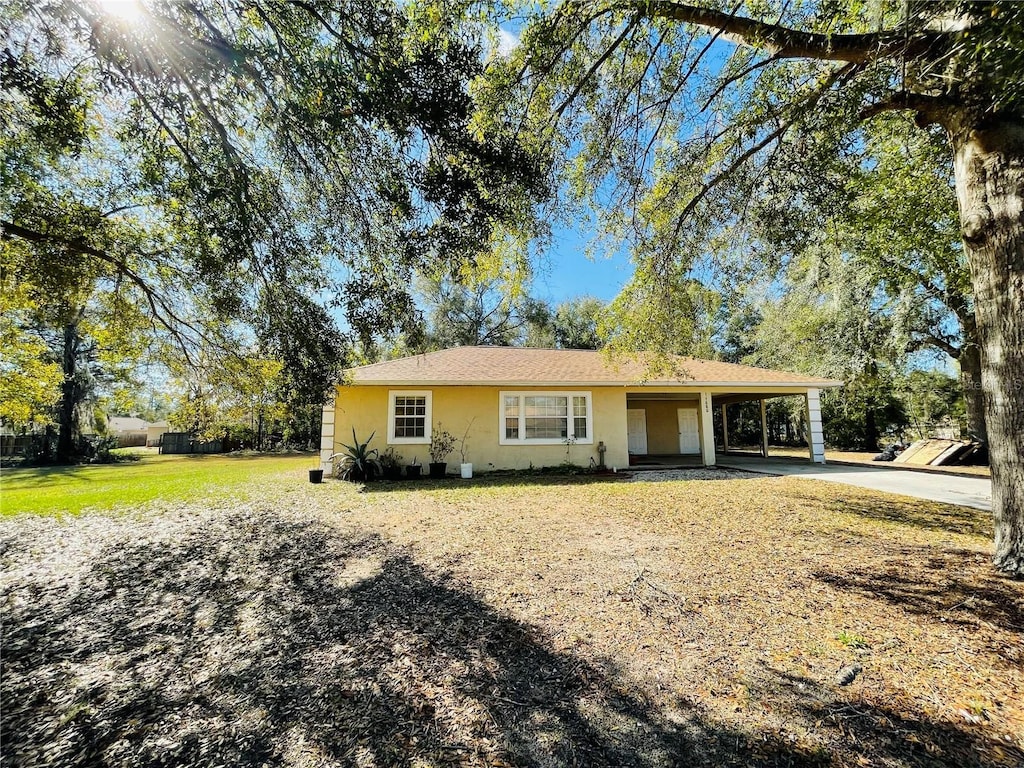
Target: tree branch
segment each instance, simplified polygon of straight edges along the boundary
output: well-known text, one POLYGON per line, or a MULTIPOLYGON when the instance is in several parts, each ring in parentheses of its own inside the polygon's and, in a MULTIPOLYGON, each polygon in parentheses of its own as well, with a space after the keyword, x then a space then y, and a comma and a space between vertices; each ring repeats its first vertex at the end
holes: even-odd
POLYGON ((887 111, 894 111, 907 110, 916 112, 915 123, 922 128, 935 123, 940 123, 944 114, 948 114, 949 108, 957 105, 953 102, 940 97, 914 93, 906 91, 899 91, 887 98, 869 105, 860 111, 859 116, 863 121, 887 111))
MULTIPOLYGON (((747 149, 723 170, 704 183, 702 187, 690 200, 679 215, 679 222, 685 221, 705 197, 719 184, 730 176, 752 157, 775 141, 780 141, 799 116, 792 115, 780 119, 780 124, 762 139, 747 149)), ((807 110, 817 103, 834 84, 849 76, 859 68, 857 64, 847 64, 827 77, 821 87, 812 94, 798 110, 807 110)))
POLYGON ((905 30, 888 30, 875 33, 833 35, 807 32, 772 23, 764 22, 716 10, 668 0, 649 0, 645 2, 622 2, 619 8, 634 8, 640 13, 652 18, 663 18, 721 31, 723 37, 736 43, 769 51, 775 58, 801 58, 862 64, 899 54, 911 56, 918 55, 929 49, 936 41, 945 37, 943 33, 917 32, 908 36, 905 30))
POLYGON ((961 349, 948 341, 948 340, 930 331, 922 331, 923 342, 937 348, 955 360, 960 358, 961 349))
POLYGON ((154 319, 177 339, 186 357, 190 358, 185 337, 182 332, 182 328, 188 329, 203 341, 209 341, 207 334, 177 314, 170 306, 166 298, 157 291, 140 275, 132 269, 121 259, 103 250, 91 246, 79 240, 74 240, 26 228, 6 220, 0 220, 2 227, 2 239, 17 238, 35 243, 43 243, 62 246, 72 252, 96 258, 114 267, 142 292, 150 307, 154 319))
POLYGON ((573 91, 556 110, 554 122, 558 121, 566 109, 576 98, 587 83, 604 63, 617 49, 622 42, 638 23, 642 17, 636 13, 624 27, 619 35, 612 43, 594 62, 587 72, 577 83, 573 91))
POLYGON ((779 60, 777 56, 773 55, 769 57, 755 62, 738 73, 728 77, 718 84, 714 91, 705 101, 699 112, 703 113, 710 107, 714 100, 724 92, 727 87, 751 74, 761 68, 769 65, 779 60))

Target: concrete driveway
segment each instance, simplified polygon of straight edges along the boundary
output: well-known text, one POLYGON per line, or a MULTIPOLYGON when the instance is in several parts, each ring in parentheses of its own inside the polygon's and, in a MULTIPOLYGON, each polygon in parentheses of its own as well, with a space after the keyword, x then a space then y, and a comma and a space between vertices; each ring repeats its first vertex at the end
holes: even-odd
POLYGON ((893 466, 867 467, 833 464, 812 464, 806 461, 751 457, 719 456, 717 465, 774 475, 791 475, 856 486, 934 501, 959 505, 991 512, 991 481, 988 477, 957 476, 938 473, 927 473, 901 469, 893 466))

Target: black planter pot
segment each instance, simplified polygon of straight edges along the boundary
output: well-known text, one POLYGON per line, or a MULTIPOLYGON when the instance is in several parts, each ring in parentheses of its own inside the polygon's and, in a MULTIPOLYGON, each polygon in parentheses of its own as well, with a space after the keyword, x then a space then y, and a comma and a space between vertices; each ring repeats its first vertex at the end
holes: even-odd
POLYGON ((418 479, 421 475, 422 465, 406 465, 406 474, 409 479, 418 479))
POLYGON ((384 471, 384 478, 390 481, 396 481, 401 479, 402 475, 402 471, 400 465, 399 467, 389 468, 384 471))
POLYGON ((445 462, 431 462, 429 465, 429 476, 434 479, 444 478, 446 473, 447 463, 445 462))
POLYGON ((324 470, 322 469, 310 469, 309 472, 309 482, 316 484, 322 483, 324 470))

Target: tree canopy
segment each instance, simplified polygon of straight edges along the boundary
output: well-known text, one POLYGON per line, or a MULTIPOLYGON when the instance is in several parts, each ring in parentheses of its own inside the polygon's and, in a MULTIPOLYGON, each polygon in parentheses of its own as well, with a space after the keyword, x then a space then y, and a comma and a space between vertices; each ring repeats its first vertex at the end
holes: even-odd
MULTIPOLYGON (((665 289, 656 283, 669 274, 684 280, 703 254, 747 245, 736 233, 755 233, 757 200, 812 202, 837 157, 856 155, 870 138, 864 127, 890 112, 908 113, 920 130, 934 132, 945 141, 947 167, 953 170, 963 259, 969 265, 985 413, 992 454, 997 567, 1024 575, 1024 464, 1018 437, 1024 430, 1024 395, 1018 385, 1024 370, 1024 6, 1016 2, 958 0, 864 3, 819 2, 782 4, 627 0, 609 3, 569 0, 550 6, 530 6, 516 56, 493 67, 488 104, 496 122, 519 119, 540 142, 552 147, 569 192, 599 209, 609 241, 629 246, 648 296, 665 289)), ((668 320, 676 304, 662 302, 668 320)), ((663 334, 652 341, 673 342, 663 334)))
POLYGON ((51 328, 62 330, 110 306, 122 323, 174 342, 188 358, 218 339, 217 328, 243 326, 259 354, 281 361, 283 398, 316 403, 337 378, 347 345, 414 324, 417 317, 410 290, 414 272, 455 273, 472 262, 510 227, 530 232, 533 201, 547 193, 546 165, 510 132, 475 127, 472 83, 485 66, 485 33, 443 6, 364 0, 326 5, 306 3, 145 2, 129 20, 90 0, 3 0, 2 97, 0 101, 4 269, 10 280, 28 289, 25 305, 46 296, 51 328))
POLYGON ((202 291, 189 302, 229 317, 271 312, 276 320, 262 328, 272 338, 322 338, 296 333, 303 322, 324 325, 301 297, 325 288, 342 269, 348 272, 338 299, 355 333, 380 333, 403 321, 409 270, 438 264, 451 269, 485 251, 496 226, 517 220, 529 195, 543 190, 542 168, 510 137, 471 131, 473 102, 468 85, 483 67, 481 33, 442 15, 444 10, 370 1, 319 7, 314 4, 149 3, 131 24, 88 2, 6 2, 3 72, 5 236, 37 244, 36 263, 23 266, 25 276, 49 278, 100 269, 144 292, 154 319, 181 332, 187 323, 172 287, 202 291), (87 173, 106 172, 110 178, 101 203, 59 186, 59 177, 73 166, 87 173), (138 226, 150 241, 127 243, 111 228, 138 226), (104 170, 97 146, 117 164, 104 170))

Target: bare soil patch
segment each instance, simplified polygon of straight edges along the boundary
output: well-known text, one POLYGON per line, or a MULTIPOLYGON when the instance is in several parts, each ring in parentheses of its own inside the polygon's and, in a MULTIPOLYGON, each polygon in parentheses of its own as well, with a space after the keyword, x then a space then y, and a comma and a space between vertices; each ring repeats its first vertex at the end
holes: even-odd
POLYGON ((801 479, 754 477, 653 482, 595 482, 584 479, 524 478, 369 486, 365 492, 339 482, 311 485, 297 477, 260 488, 259 502, 167 505, 128 517, 88 514, 69 520, 23 516, 3 521, 0 532, 4 585, 3 758, 9 765, 558 766, 1021 766, 1024 757, 1024 584, 1001 579, 990 569, 989 520, 975 511, 801 479), (837 672, 861 667, 848 685, 837 684, 837 672))

